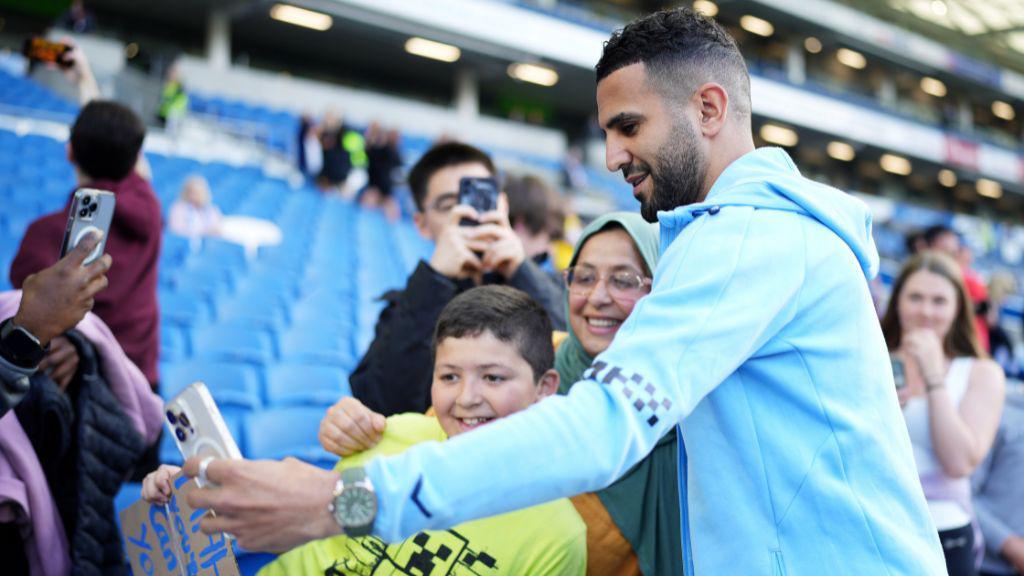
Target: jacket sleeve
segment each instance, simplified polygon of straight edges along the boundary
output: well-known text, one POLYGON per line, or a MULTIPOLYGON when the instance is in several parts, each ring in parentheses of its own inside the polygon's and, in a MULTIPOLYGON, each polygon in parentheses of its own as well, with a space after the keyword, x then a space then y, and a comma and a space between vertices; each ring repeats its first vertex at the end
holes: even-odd
POLYGON ((651 294, 640 301, 609 348, 599 356, 567 396, 551 397, 525 410, 444 443, 423 443, 399 456, 370 461, 366 469, 380 497, 375 533, 392 542, 424 529, 438 529, 607 486, 649 453, 661 438, 691 412, 697 404, 794 317, 804 276, 805 246, 800 226, 809 225, 794 213, 756 219, 753 209, 732 208, 694 220, 670 246, 659 265, 651 294), (779 233, 780 223, 792 228, 788 234, 779 233))
POLYGON ((151 190, 147 193, 138 193, 117 195, 114 222, 125 235, 136 238, 145 238, 155 234, 159 235, 162 229, 162 216, 159 202, 151 190))
POLYGON ((430 388, 432 379, 431 343, 434 327, 442 309, 456 295, 456 286, 452 281, 431 269, 427 263, 421 261, 409 279, 405 290, 390 297, 388 305, 382 312, 376 325, 374 340, 350 378, 350 385, 354 396, 371 409, 386 416, 407 412, 425 412, 430 406, 430 388))
POLYGON ((530 259, 526 259, 512 277, 508 280, 507 284, 526 293, 536 300, 546 311, 552 322, 553 330, 565 331, 566 327, 564 294, 562 285, 545 272, 530 259))
POLYGON ((0 355, 0 418, 7 414, 7 412, 17 406, 25 397, 30 387, 30 376, 35 372, 35 368, 29 369, 12 364, 0 355))

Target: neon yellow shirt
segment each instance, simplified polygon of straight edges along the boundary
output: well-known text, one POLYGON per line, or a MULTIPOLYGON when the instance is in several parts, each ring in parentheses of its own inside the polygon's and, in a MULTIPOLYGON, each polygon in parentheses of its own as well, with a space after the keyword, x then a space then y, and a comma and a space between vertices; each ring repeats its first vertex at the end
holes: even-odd
MULTIPOLYGON (((541 505, 463 524, 449 530, 421 532, 402 542, 390 545, 375 537, 350 538, 339 536, 312 542, 287 552, 258 572, 262 576, 306 574, 378 576, 483 576, 512 575, 535 576, 583 576, 586 566, 586 526, 568 499, 561 499, 541 505)), ((446 437, 436 418, 419 414, 403 414, 390 417, 381 442, 374 448, 346 458, 337 465, 338 470, 364 464, 375 456, 397 454, 416 444, 428 441, 444 441, 446 437)))

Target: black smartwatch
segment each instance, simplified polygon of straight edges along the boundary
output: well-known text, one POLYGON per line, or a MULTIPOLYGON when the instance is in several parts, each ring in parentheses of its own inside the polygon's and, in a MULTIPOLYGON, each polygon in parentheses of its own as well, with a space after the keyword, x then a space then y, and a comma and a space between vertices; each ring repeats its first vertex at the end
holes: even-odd
POLYGON ((19 367, 33 369, 37 367, 47 353, 47 347, 41 346, 39 339, 24 328, 15 324, 12 317, 0 324, 0 356, 19 367))

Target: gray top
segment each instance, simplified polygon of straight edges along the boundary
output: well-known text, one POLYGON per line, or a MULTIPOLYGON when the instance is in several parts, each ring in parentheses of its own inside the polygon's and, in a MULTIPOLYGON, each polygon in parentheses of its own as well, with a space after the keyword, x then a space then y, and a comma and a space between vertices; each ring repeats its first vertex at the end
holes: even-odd
POLYGON ((973 475, 974 507, 985 541, 985 556, 982 566, 983 570, 996 574, 1017 574, 1000 553, 1002 545, 1010 535, 1024 535, 1024 394, 1017 390, 1008 389, 1004 411, 998 432, 989 454, 973 475))

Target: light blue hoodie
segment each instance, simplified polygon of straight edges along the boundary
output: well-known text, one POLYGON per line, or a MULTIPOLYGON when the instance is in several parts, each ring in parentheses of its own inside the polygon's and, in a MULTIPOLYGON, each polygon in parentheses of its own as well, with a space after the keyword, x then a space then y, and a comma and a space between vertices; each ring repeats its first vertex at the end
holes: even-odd
POLYGON ((398 457, 370 462, 367 471, 381 498, 375 533, 394 541, 426 528, 440 528, 605 486, 643 457, 667 430, 678 424, 685 447, 680 471, 685 573, 701 576, 858 576, 946 574, 942 552, 917 478, 907 432, 897 402, 888 355, 866 282, 877 272, 878 258, 870 233, 871 218, 864 204, 841 192, 803 178, 784 151, 767 148, 746 154, 723 171, 704 202, 660 213, 662 252, 651 294, 640 301, 612 343, 567 397, 557 397, 443 444, 422 444, 398 457))

